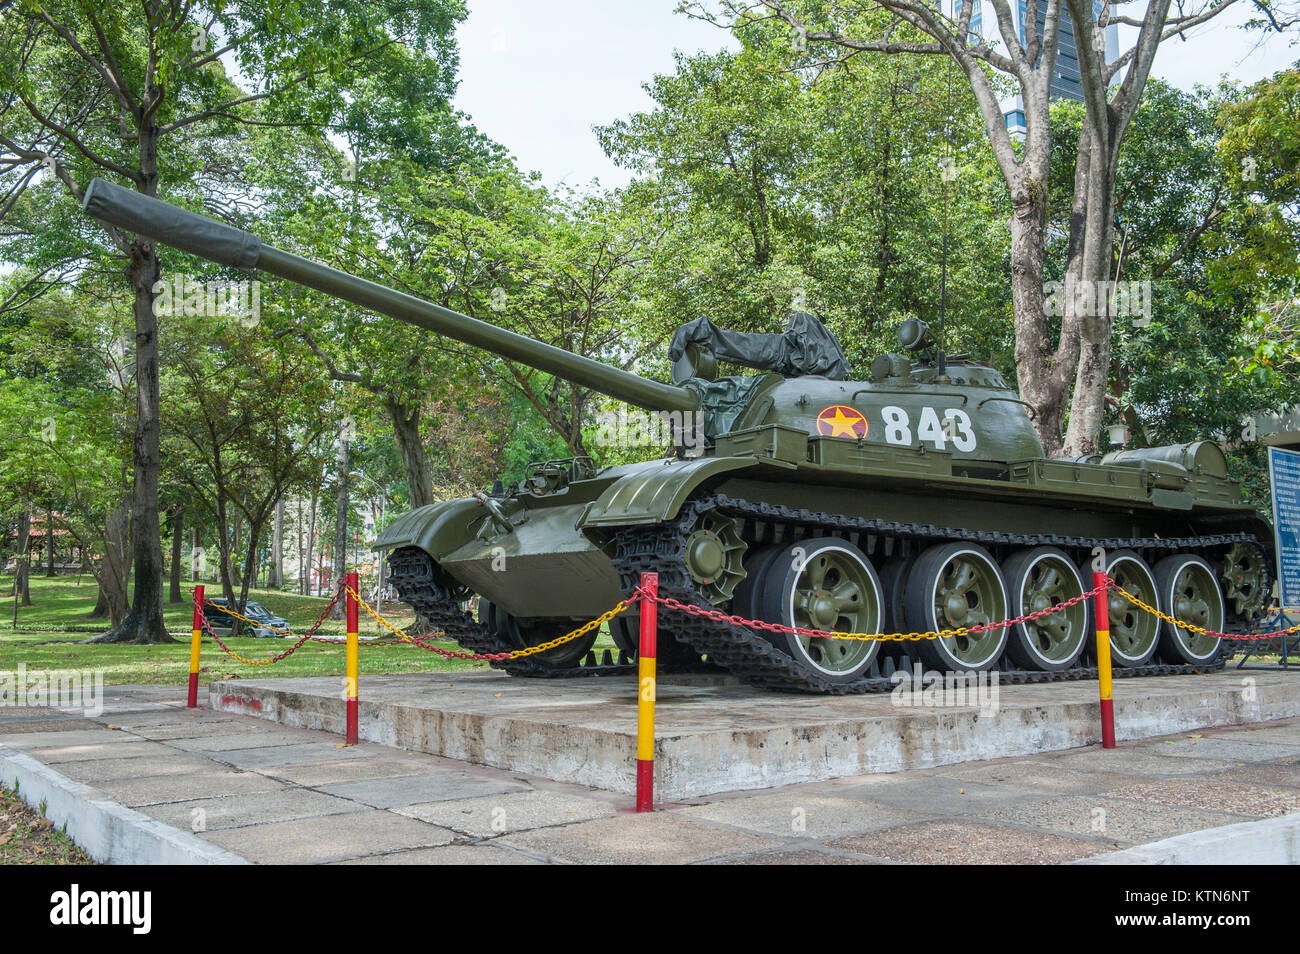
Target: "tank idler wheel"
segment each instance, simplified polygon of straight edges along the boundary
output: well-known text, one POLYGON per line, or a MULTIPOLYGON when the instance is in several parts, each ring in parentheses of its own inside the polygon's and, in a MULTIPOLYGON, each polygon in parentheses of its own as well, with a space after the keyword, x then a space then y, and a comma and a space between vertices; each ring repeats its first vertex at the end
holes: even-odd
MULTIPOLYGON (((1003 573, 1011 600, 1010 616, 1021 616, 1048 609, 1082 595, 1085 590, 1082 577, 1065 552, 1055 547, 1046 546, 1017 552, 1003 563, 1003 573)), ((1006 653, 1021 667, 1040 671, 1060 671, 1072 667, 1088 642, 1090 615, 1088 601, 1084 600, 1069 607, 1012 627, 1006 653)))
MULTIPOLYGON (((1179 620, 1208 630, 1222 631, 1225 618, 1225 605, 1214 571, 1206 560, 1194 554, 1178 554, 1161 560, 1156 565, 1154 573, 1159 589, 1161 610, 1179 620)), ((1218 657, 1222 639, 1183 629, 1161 620, 1159 644, 1162 654, 1168 661, 1193 665, 1208 663, 1218 657)))
MULTIPOLYGON (((1111 590, 1108 595, 1109 620, 1112 662, 1127 669, 1145 665, 1157 650, 1160 625, 1159 618, 1134 605, 1118 592, 1111 590)), ((1133 550, 1118 550, 1108 553, 1107 574, 1125 590, 1149 605, 1164 609, 1156 579, 1147 563, 1133 550)), ((1095 630, 1089 641, 1096 659, 1095 630)))
MULTIPOLYGON (((881 631, 885 616, 883 590, 877 573, 861 550, 847 541, 832 536, 804 540, 779 549, 756 584, 757 618, 787 626, 819 630, 875 634, 881 631)), ((833 683, 851 683, 863 677, 882 647, 879 640, 839 639, 760 631, 773 645, 822 678, 833 683)))
POLYGON ((1257 543, 1239 543, 1232 545, 1224 557, 1221 577, 1225 598, 1232 603, 1235 614, 1249 621, 1262 612, 1268 599, 1271 583, 1271 572, 1262 550, 1257 543))
MULTIPOLYGON (((536 620, 522 624, 513 616, 480 596, 479 605, 479 621, 487 626, 512 649, 522 649, 537 645, 566 634, 582 624, 578 622, 562 619, 550 619, 536 620)), ((565 668, 578 665, 593 646, 599 634, 594 631, 549 650, 523 657, 554 668, 565 668)))
MULTIPOLYGON (((904 611, 908 629, 920 632, 951 630, 1000 621, 1007 617, 1008 597, 1000 568, 986 549, 977 545, 962 543, 949 543, 932 546, 921 554, 912 568, 905 588, 904 611)), ((914 643, 921 660, 938 669, 960 671, 983 671, 995 667, 1008 642, 1008 629, 1004 628, 968 635, 920 640, 914 643)))

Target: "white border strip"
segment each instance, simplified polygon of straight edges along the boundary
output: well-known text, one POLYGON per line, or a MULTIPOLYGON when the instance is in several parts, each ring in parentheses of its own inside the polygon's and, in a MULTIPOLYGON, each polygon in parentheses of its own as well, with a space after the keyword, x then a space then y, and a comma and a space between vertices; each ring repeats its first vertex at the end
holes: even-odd
POLYGON ((1159 841, 1119 851, 1078 860, 1073 864, 1104 865, 1295 865, 1300 864, 1300 812, 1275 818, 1246 822, 1183 834, 1159 841))
POLYGON ((19 797, 35 809, 45 802, 45 817, 64 830, 74 842, 97 862, 115 864, 250 864, 247 860, 185 831, 167 825, 111 800, 105 793, 70 779, 32 757, 0 745, 0 781, 11 791, 17 783, 19 797))

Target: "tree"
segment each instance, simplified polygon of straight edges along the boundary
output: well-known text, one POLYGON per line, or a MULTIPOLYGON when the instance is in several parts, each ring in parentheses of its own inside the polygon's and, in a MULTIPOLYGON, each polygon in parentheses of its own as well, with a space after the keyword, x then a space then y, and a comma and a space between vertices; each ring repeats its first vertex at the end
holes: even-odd
MULTIPOLYGON (((1000 40, 990 43, 970 28, 974 4, 957 4, 955 19, 929 0, 867 0, 826 5, 794 0, 722 0, 720 15, 695 2, 687 6, 694 15, 744 31, 751 19, 775 19, 788 25, 805 64, 812 64, 823 49, 842 63, 860 54, 937 55, 953 60, 976 97, 990 146, 1011 200, 1010 250, 1017 365, 1021 393, 1036 410, 1035 424, 1049 455, 1090 453, 1098 447, 1111 359, 1111 321, 1106 309, 1089 307, 1102 283, 1109 279, 1114 225, 1115 185, 1121 142, 1140 102, 1159 43, 1219 16, 1234 0, 1180 4, 1172 15, 1170 0, 1149 0, 1141 20, 1121 14, 1106 3, 1097 17, 1089 0, 1027 0, 1023 37, 1017 34, 1009 0, 993 0, 1000 40), (1049 90, 1055 75, 1061 29, 1068 21, 1078 39, 1078 62, 1086 117, 1079 134, 1060 329, 1055 342, 1044 306, 1044 249, 1051 148, 1049 90), (1013 141, 1003 117, 1001 85, 1011 86, 1023 103, 1026 131, 1023 143, 1013 141), (1136 44, 1107 63, 1102 35, 1111 25, 1126 25, 1139 29, 1136 44)), ((1270 27, 1280 29, 1297 23, 1294 12, 1268 0, 1253 0, 1270 27)))
MULTIPOLYGON (((259 3, 206 0, 180 5, 149 0, 134 8, 106 2, 5 0, 0 29, 0 157, 0 171, 8 175, 4 212, 44 168, 78 201, 89 173, 122 180, 147 196, 157 196, 168 171, 173 174, 175 198, 200 198, 203 137, 229 135, 245 122, 321 126, 352 111, 346 92, 355 83, 400 83, 413 60, 435 62, 440 89, 449 96, 455 65, 453 27, 465 10, 456 0, 425 0, 399 5, 362 6, 321 0, 279 0, 259 3), (233 60, 250 88, 241 89, 228 79, 221 64, 233 60)), ((132 510, 135 593, 130 616, 103 636, 104 641, 169 642, 162 618, 162 562, 158 504, 160 437, 158 327, 153 307, 162 264, 152 243, 105 225, 112 253, 124 260, 134 296, 137 401, 132 510)))

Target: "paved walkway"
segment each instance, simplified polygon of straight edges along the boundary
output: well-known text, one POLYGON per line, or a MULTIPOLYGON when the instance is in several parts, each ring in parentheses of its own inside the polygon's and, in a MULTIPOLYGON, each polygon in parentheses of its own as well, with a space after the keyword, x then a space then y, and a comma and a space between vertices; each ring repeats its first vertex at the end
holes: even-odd
POLYGON ((0 745, 16 749, 150 817, 189 832, 255 863, 489 864, 584 863, 868 864, 873 863, 1061 863, 1208 828, 1300 812, 1300 719, 1124 743, 1111 752, 1098 747, 700 798, 648 815, 630 814, 625 796, 367 743, 343 748, 337 735, 285 727, 250 717, 183 708, 183 696, 173 687, 107 687, 105 712, 94 719, 37 708, 0 708, 0 745))

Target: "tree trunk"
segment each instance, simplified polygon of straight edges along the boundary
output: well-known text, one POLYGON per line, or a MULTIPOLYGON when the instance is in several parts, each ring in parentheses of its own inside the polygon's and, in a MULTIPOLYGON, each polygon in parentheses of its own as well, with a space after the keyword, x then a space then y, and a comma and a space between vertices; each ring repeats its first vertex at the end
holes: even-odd
POLYGON ((268 589, 280 589, 284 586, 283 573, 283 559, 282 555, 284 523, 284 502, 282 497, 276 503, 274 513, 268 584, 268 589))
MULTIPOLYGON (((344 438, 340 443, 336 501, 336 518, 333 565, 331 584, 331 592, 335 591, 341 584, 347 564, 347 523, 349 496, 350 442, 344 438)), ((344 615, 345 601, 340 599, 334 607, 330 618, 342 619, 344 615)))
MULTIPOLYGON (((135 290, 134 312, 137 402, 133 456, 134 470, 131 531, 135 580, 131 611, 122 622, 92 641, 97 642, 165 643, 174 642, 166 630, 163 614, 163 569, 158 500, 160 457, 160 403, 158 331, 153 289, 160 277, 160 264, 152 243, 138 238, 131 244, 129 274, 135 290)), ((140 134, 142 192, 153 197, 157 190, 157 126, 152 124, 140 134)))
POLYGON ((52 508, 47 508, 46 537, 46 566, 47 564, 46 577, 51 578, 56 576, 55 559, 55 544, 53 515, 52 508))
POLYGON ((318 491, 313 489, 311 508, 310 523, 308 532, 306 554, 307 558, 308 572, 304 580, 304 595, 313 595, 311 581, 315 564, 314 557, 316 545, 316 529, 319 499, 318 491))
POLYGON ((303 528, 303 513, 301 496, 297 501, 297 519, 296 524, 299 580, 299 594, 306 594, 306 570, 303 528))
POLYGON ((15 572, 15 585, 14 594, 18 599, 19 604, 23 606, 32 606, 29 584, 29 571, 30 557, 28 551, 30 538, 31 511, 24 511, 20 514, 18 527, 15 572))
POLYGON ((111 618, 108 598, 102 582, 98 582, 96 603, 91 611, 85 618, 89 620, 108 619, 111 618))
POLYGON ((105 524, 105 548, 99 576, 101 592, 105 599, 110 625, 115 627, 122 623, 129 611, 128 594, 128 575, 131 569, 128 560, 130 549, 128 538, 129 514, 128 507, 124 504, 108 515, 105 524))
POLYGON ((433 503, 432 476, 427 453, 423 445, 420 433, 421 410, 418 403, 412 405, 401 403, 389 396, 384 403, 393 422, 395 439, 400 453, 409 493, 409 506, 413 509, 433 503))
POLYGON ((179 505, 174 508, 172 515, 172 556, 170 574, 169 594, 168 601, 173 604, 185 602, 181 589, 181 566, 183 551, 183 539, 184 507, 179 505))

